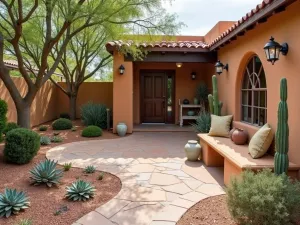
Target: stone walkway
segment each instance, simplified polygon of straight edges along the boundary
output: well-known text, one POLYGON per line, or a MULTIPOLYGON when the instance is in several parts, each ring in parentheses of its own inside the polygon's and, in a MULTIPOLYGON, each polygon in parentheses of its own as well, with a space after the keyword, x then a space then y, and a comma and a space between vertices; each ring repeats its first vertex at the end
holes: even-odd
POLYGON ((184 213, 197 202, 210 196, 224 194, 223 185, 223 173, 222 168, 205 167, 201 162, 189 162, 185 160, 184 146, 188 140, 197 138, 195 133, 159 133, 136 133, 124 138, 105 140, 99 140, 70 143, 53 148, 47 152, 47 158, 56 160, 61 164, 68 162, 72 162, 72 166, 83 168, 88 165, 92 165, 96 166, 98 170, 109 172, 119 177, 122 182, 122 189, 115 198, 79 219, 73 225, 175 225, 184 213))

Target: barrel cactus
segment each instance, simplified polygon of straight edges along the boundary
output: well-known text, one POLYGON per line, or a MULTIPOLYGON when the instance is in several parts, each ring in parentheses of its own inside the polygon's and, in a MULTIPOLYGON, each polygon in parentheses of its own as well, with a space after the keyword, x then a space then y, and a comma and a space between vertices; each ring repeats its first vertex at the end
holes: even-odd
POLYGON ((218 90, 217 79, 216 75, 213 75, 212 78, 213 91, 213 95, 209 94, 208 96, 209 106, 211 114, 217 115, 219 116, 221 115, 221 111, 223 104, 220 100, 219 102, 218 94, 218 90))
POLYGON ((280 87, 280 102, 278 108, 278 118, 276 135, 275 140, 275 151, 276 149, 275 158, 275 173, 278 174, 287 173, 289 165, 288 151, 289 145, 289 136, 288 115, 288 106, 286 100, 287 102, 287 82, 286 78, 282 78, 281 80, 280 87))

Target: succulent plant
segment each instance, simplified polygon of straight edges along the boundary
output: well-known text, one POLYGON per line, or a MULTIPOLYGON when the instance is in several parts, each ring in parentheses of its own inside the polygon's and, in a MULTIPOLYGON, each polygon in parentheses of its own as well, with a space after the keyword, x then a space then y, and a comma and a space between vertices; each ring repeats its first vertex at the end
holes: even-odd
POLYGON ((95 189, 89 182, 86 182, 82 180, 78 180, 74 182, 71 185, 66 188, 67 192, 66 197, 71 200, 76 201, 84 201, 88 200, 93 197, 94 197, 95 189))
POLYGON ((13 225, 31 225, 34 223, 29 219, 22 219, 17 223, 13 225))
POLYGON ((64 171, 69 171, 71 169, 72 165, 72 163, 66 163, 62 166, 64 167, 64 171))
POLYGON ((48 127, 46 125, 42 125, 39 127, 39 131, 47 131, 48 127))
POLYGON ((19 192, 15 189, 5 189, 4 194, 0 193, 0 217, 4 217, 4 215, 7 219, 11 214, 18 214, 20 211, 25 209, 29 207, 30 205, 30 201, 29 203, 28 198, 26 195, 23 191, 19 192))
POLYGON ((59 143, 63 141, 63 138, 59 136, 55 136, 51 137, 51 142, 55 143, 59 143))
POLYGON ((98 177, 98 180, 103 180, 104 176, 104 172, 101 172, 98 177))
POLYGON ((41 136, 40 139, 40 144, 43 145, 47 145, 51 144, 51 140, 50 139, 48 136, 41 136))
POLYGON ((53 160, 46 159, 46 160, 41 162, 34 167, 30 172, 32 176, 30 177, 33 181, 33 185, 37 185, 45 183, 48 187, 53 187, 51 186, 59 184, 59 180, 61 179, 63 173, 62 170, 56 169, 57 164, 58 163, 53 160))
POLYGON ((90 173, 94 173, 96 171, 96 167, 92 165, 88 165, 90 166, 85 167, 84 172, 90 174, 90 173))
POLYGON ((217 79, 216 75, 213 75, 212 77, 213 91, 213 95, 209 94, 208 97, 209 106, 211 114, 212 114, 216 115, 221 116, 221 111, 223 104, 220 100, 219 102, 218 94, 218 90, 217 79))

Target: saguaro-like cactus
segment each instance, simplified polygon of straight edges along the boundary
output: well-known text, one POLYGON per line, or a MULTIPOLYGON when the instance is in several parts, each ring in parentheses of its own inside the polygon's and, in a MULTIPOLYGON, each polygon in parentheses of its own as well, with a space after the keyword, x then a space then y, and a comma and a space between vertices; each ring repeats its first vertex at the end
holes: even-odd
POLYGON ((213 95, 209 94, 208 96, 209 106, 211 114, 217 115, 219 116, 221 115, 221 111, 223 104, 223 103, 219 101, 218 94, 217 78, 216 75, 213 75, 212 77, 213 95))
POLYGON ((286 78, 282 78, 281 80, 280 87, 280 98, 281 100, 278 107, 278 118, 276 135, 275 144, 275 151, 276 149, 275 157, 275 173, 278 174, 287 173, 289 164, 288 152, 289 146, 289 136, 288 115, 288 108, 286 100, 287 100, 287 82, 286 78))

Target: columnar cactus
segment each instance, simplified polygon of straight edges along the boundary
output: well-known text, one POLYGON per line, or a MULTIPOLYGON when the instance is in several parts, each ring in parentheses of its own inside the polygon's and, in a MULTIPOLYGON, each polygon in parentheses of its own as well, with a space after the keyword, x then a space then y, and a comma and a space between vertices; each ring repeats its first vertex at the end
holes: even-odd
POLYGON ((209 94, 208 97, 209 105, 211 114, 217 115, 219 116, 221 115, 221 111, 223 104, 223 103, 219 101, 218 94, 217 78, 216 75, 213 75, 212 77, 213 95, 209 94))
POLYGON ((288 115, 288 108, 286 100, 287 100, 287 82, 286 78, 282 78, 281 80, 280 87, 280 98, 281 100, 278 107, 278 118, 276 135, 275 144, 275 151, 276 149, 275 158, 275 173, 278 174, 287 173, 289 164, 288 152, 289 144, 289 136, 288 115))

